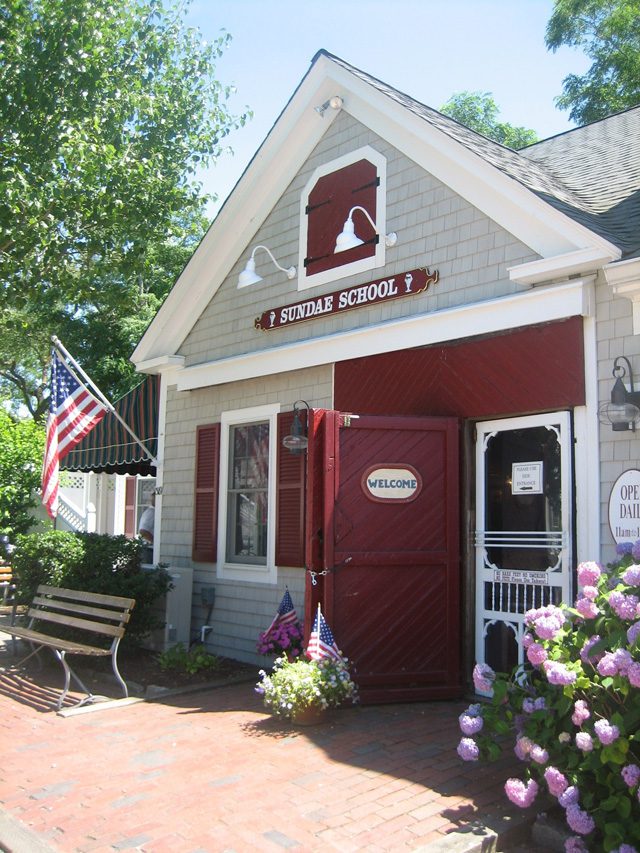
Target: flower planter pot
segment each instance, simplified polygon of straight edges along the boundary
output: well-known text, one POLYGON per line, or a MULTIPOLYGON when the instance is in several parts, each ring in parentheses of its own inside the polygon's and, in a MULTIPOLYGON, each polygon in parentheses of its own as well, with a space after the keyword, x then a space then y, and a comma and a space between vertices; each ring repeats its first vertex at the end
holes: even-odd
POLYGON ((304 727, 318 725, 326 720, 326 710, 316 706, 310 706, 305 708, 296 710, 292 715, 292 723, 295 725, 304 727))

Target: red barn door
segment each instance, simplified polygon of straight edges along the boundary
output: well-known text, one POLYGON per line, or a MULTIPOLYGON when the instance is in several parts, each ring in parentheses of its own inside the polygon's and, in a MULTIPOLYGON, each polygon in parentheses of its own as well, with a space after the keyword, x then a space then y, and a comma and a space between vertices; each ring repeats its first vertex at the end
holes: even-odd
MULTIPOLYGON (((322 477, 311 477, 317 486, 322 478, 323 500, 321 550, 324 583, 315 588, 338 645, 353 663, 363 701, 401 701, 452 697, 460 694, 460 649, 458 457, 459 431, 456 418, 355 417, 325 411, 323 429, 316 431, 316 469, 322 465, 322 477)), ((315 596, 307 596, 310 612, 315 596)))

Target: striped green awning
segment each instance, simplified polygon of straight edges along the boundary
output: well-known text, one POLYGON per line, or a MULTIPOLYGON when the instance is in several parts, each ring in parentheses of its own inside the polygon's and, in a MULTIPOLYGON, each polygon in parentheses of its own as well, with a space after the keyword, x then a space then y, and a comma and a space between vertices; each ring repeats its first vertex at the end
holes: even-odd
MULTIPOLYGON (((109 411, 99 424, 80 441, 60 462, 60 469, 71 471, 87 471, 126 474, 152 475, 156 473, 155 468, 142 449, 113 414, 109 411)), ((155 458, 157 452, 158 396, 158 376, 149 376, 139 385, 112 405, 155 458)))

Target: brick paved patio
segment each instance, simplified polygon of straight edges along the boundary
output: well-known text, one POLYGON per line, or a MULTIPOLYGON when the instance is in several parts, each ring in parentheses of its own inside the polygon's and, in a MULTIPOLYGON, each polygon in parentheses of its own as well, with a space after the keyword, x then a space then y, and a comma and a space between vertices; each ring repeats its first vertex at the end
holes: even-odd
POLYGON ((3 746, 0 775, 0 844, 15 853, 33 853, 37 841, 46 849, 75 853, 138 850, 153 853, 216 853, 224 851, 320 851, 489 850, 487 826, 503 831, 519 824, 501 791, 512 762, 489 766, 462 763, 454 752, 459 736, 457 717, 466 704, 456 702, 357 707, 332 712, 328 722, 316 727, 295 729, 266 716, 250 682, 181 695, 154 702, 116 703, 62 718, 50 709, 51 692, 6 671, 0 671, 0 728, 3 746))

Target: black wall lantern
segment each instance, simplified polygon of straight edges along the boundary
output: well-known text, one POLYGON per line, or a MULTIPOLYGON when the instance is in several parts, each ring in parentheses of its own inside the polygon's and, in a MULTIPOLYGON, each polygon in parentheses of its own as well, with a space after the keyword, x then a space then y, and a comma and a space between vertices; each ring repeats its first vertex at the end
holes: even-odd
POLYGON ((305 452, 308 446, 307 432, 309 405, 305 400, 298 400, 293 405, 294 416, 292 426, 289 434, 283 438, 282 445, 293 454, 299 455, 305 452), (306 406, 307 412, 304 417, 304 424, 301 418, 300 410, 298 407, 299 404, 306 406))
POLYGON ((636 423, 640 420, 640 391, 635 391, 634 386, 632 369, 629 360, 623 356, 618 356, 614 361, 612 374, 616 381, 611 392, 610 402, 601 405, 599 411, 601 422, 611 424, 614 431, 622 431, 635 430, 636 423), (626 387, 623 380, 628 374, 629 380, 629 391, 626 387))

